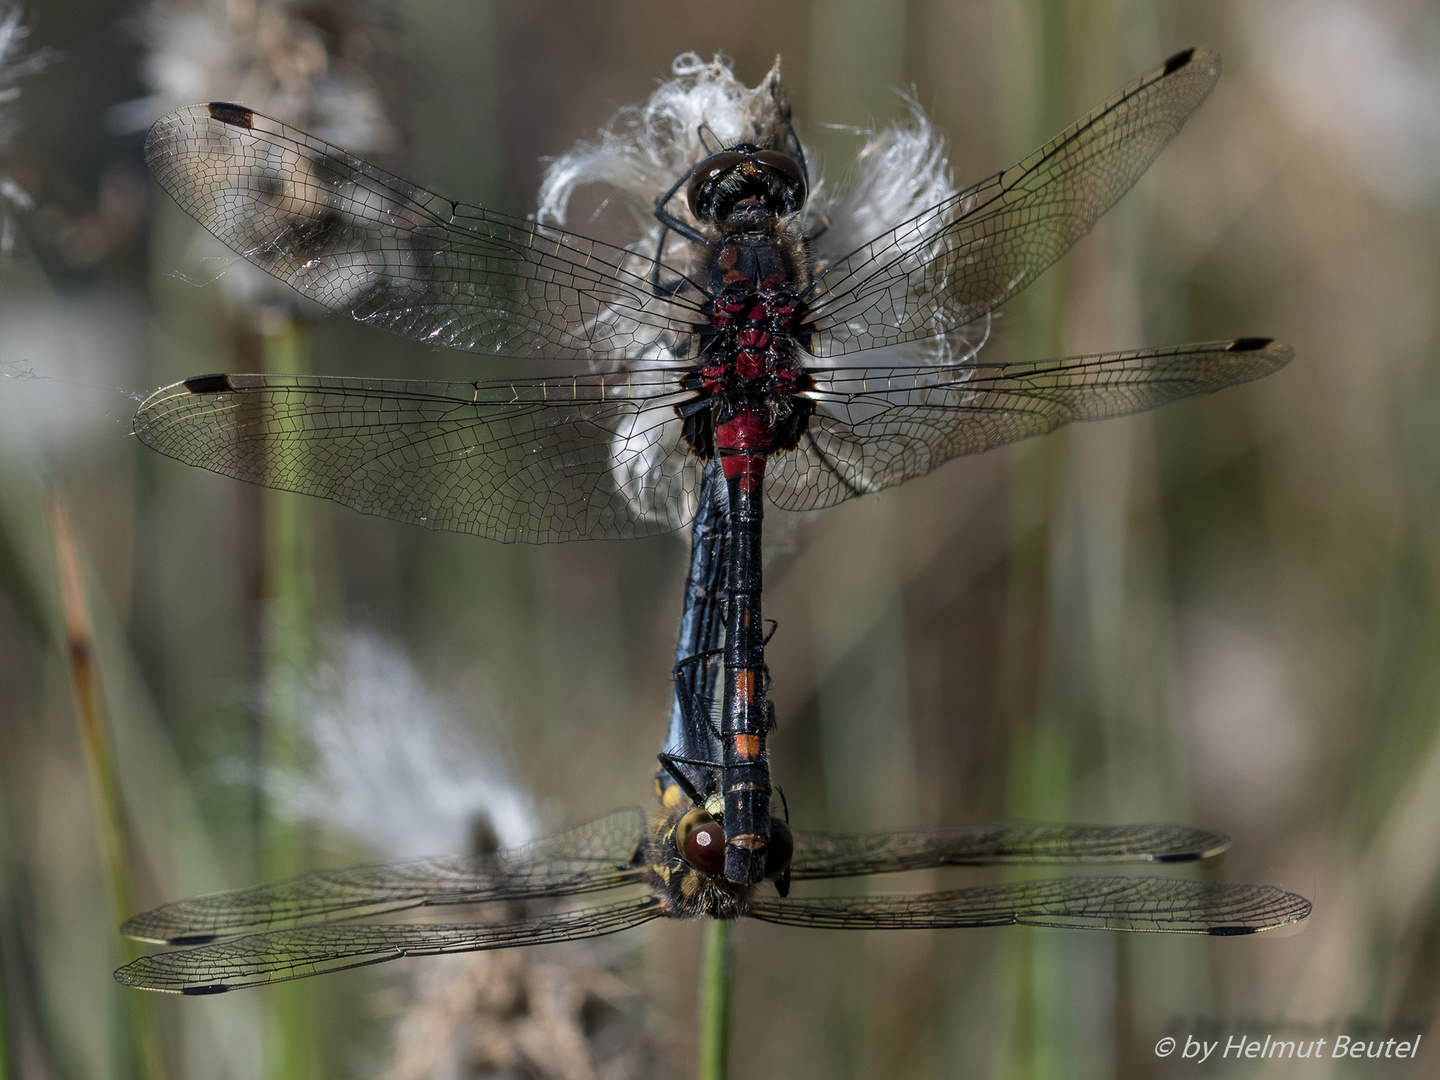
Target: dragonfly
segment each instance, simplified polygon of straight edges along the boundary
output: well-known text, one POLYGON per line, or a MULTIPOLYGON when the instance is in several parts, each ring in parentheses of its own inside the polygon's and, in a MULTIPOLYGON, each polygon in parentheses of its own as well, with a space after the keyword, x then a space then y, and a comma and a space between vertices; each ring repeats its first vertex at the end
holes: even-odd
POLYGON ((908 895, 791 897, 792 883, 934 868, 1062 864, 1185 863, 1216 856, 1231 843, 1223 833, 1180 825, 1099 826, 1020 823, 840 836, 808 832, 777 821, 768 847, 773 896, 762 886, 736 883, 725 874, 723 765, 712 757, 719 736, 702 699, 723 626, 724 485, 713 465, 703 477, 675 667, 675 704, 657 779, 658 810, 647 816, 639 807, 620 809, 520 848, 482 854, 406 860, 308 873, 287 881, 171 903, 131 918, 121 928, 129 937, 177 948, 137 959, 115 971, 118 982, 140 989, 194 995, 212 994, 420 955, 537 945, 604 936, 656 919, 747 918, 789 926, 837 929, 938 929, 1020 925, 1240 936, 1302 922, 1312 910, 1308 899, 1272 886, 1232 884, 1168 877, 1095 876, 1014 882, 908 895), (484 905, 500 914, 467 923, 390 921, 398 912, 484 905), (577 899, 625 889, 632 895, 606 904, 577 899))
POLYGON ((133 429, 144 443, 181 461, 255 483, 322 496, 369 514, 511 542, 625 537, 676 529, 693 517, 705 462, 719 461, 727 490, 727 598, 720 751, 725 766, 726 879, 752 886, 765 878, 771 793, 764 752, 773 712, 765 696, 761 540, 764 500, 787 510, 817 509, 927 473, 943 461, 1050 431, 1066 422, 1113 417, 1261 377, 1288 363, 1294 350, 1269 338, 1245 338, 1036 361, 990 362, 963 345, 973 328, 1055 262, 1128 190, 1209 93, 1220 73, 1216 51, 1192 47, 1146 73, 1024 159, 836 257, 820 258, 806 162, 776 75, 770 103, 742 142, 718 148, 680 177, 654 208, 662 237, 654 251, 618 246, 436 195, 281 122, 229 102, 190 106, 163 116, 146 136, 145 158, 161 187, 230 248, 325 307, 428 345, 517 358, 584 363, 583 373, 471 382, 250 375, 200 375, 157 391, 140 406, 133 429), (689 253, 673 257, 672 233, 689 253))

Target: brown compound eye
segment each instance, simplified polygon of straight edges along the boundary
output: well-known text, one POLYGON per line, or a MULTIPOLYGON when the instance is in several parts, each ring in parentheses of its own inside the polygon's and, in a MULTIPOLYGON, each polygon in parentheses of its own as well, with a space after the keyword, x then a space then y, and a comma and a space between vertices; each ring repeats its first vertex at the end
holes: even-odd
POLYGON ((794 841, 792 832, 785 822, 772 819, 769 840, 767 845, 764 875, 767 879, 777 878, 788 871, 794 854, 794 841))
POLYGON ((687 812, 676 827, 675 836, 675 845, 682 859, 693 868, 705 873, 718 875, 723 872, 725 856, 725 834, 719 823, 705 810, 696 808, 687 812))
POLYGON ((807 194, 807 187, 804 174, 797 160, 779 151, 771 150, 762 150, 750 155, 751 159, 774 170, 784 178, 782 186, 784 194, 786 212, 794 212, 804 205, 807 194))

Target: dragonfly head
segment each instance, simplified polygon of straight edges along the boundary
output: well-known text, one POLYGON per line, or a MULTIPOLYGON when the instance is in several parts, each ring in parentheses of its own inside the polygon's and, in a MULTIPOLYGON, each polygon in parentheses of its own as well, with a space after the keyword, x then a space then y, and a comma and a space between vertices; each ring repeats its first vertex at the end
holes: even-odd
POLYGON ((702 224, 717 225, 729 221, 736 212, 745 218, 775 218, 795 213, 803 207, 807 196, 807 187, 803 169, 797 160, 781 152, 746 143, 707 157, 695 167, 687 193, 689 209, 702 224))
MULTIPOLYGON (((725 833, 718 817, 710 809, 695 806, 681 818, 674 831, 675 848, 681 859, 690 867, 703 873, 717 876, 723 873, 725 854, 725 833)), ((794 849, 793 837, 787 823, 772 818, 769 839, 766 850, 765 877, 774 880, 781 879, 789 871, 794 849)))

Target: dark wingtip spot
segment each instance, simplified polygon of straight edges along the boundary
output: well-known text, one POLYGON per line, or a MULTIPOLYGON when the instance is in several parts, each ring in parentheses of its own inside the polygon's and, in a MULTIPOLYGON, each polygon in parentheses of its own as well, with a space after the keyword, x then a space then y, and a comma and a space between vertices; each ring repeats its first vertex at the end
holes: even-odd
POLYGON ((1155 861, 1162 863, 1182 863, 1192 861, 1196 861, 1203 857, 1202 854, 1195 852, 1184 852, 1182 853, 1162 854, 1157 857, 1155 861))
POLYGON ((1196 50, 1192 47, 1175 54, 1166 60, 1163 65, 1162 76, 1167 76, 1188 64, 1196 50))
POLYGON ((196 394, 225 393, 234 389, 227 374, 212 374, 194 377, 184 380, 183 384, 187 391, 196 394))
POLYGON ((211 995, 226 992, 231 988, 227 985, 223 984, 209 984, 207 985, 186 987, 181 990, 182 994, 188 996, 200 996, 211 995))
POLYGON ((1273 342, 1273 338, 1250 337, 1233 340, 1227 347, 1227 351, 1233 351, 1240 352, 1261 350, 1273 342))
POLYGON ((208 106, 210 116, 217 121, 234 126, 252 129, 254 113, 251 109, 235 104, 223 102, 211 102, 208 106))
POLYGON ((1257 933, 1257 928, 1244 926, 1221 926, 1210 928, 1208 932, 1211 936, 1242 936, 1251 935, 1257 933))
POLYGON ((207 944, 215 940, 217 935, 211 933, 203 934, 179 935, 165 939, 165 944, 173 946, 191 946, 207 944))

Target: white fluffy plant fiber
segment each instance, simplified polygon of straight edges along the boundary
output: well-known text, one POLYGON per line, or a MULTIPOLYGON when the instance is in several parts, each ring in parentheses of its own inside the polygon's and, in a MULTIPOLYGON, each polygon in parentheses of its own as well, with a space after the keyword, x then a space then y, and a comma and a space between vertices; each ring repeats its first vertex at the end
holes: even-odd
MULTIPOLYGON (((569 200, 576 187, 599 183, 613 188, 617 199, 631 212, 643 239, 655 244, 660 227, 654 216, 655 202, 687 171, 720 148, 743 142, 767 144, 782 133, 790 112, 781 84, 779 59, 763 81, 752 90, 736 79, 726 59, 718 56, 708 64, 689 51, 671 64, 675 78, 661 83, 644 105, 623 107, 599 133, 598 141, 583 141, 551 163, 541 185, 537 220, 564 225, 569 200)), ((671 205, 672 212, 694 225, 682 193, 671 205)))
POLYGON ((817 262, 823 266, 956 194, 950 176, 944 138, 935 131, 918 102, 905 95, 909 116, 880 130, 865 132, 868 140, 849 169, 836 201, 823 200, 819 213, 829 220, 829 229, 817 237, 814 246, 817 262))
MULTIPOLYGON (((6 0, 0 0, 0 162, 8 154, 20 130, 17 108, 21 93, 20 80, 42 71, 55 58, 48 50, 26 53, 25 44, 30 32, 21 7, 6 0)), ((0 261, 12 255, 15 244, 18 217, 35 209, 35 197, 0 167, 0 261)))
MULTIPOLYGON (((612 189, 610 198, 626 208, 636 229, 627 246, 639 256, 653 259, 661 228, 654 214, 656 201, 696 164, 718 150, 744 141, 792 152, 789 107, 781 80, 780 59, 756 87, 748 87, 735 77, 729 61, 720 55, 707 63, 691 51, 673 61, 673 78, 660 84, 645 104, 621 108, 594 141, 583 141, 550 163, 540 190, 537 221, 565 226, 570 197, 580 186, 596 184, 612 189)), ((914 99, 906 96, 907 115, 877 130, 863 131, 865 143, 833 194, 822 178, 811 172, 808 205, 786 227, 796 227, 813 238, 809 248, 816 273, 869 241, 956 194, 948 169, 945 143, 914 99)), ((982 324, 888 351, 874 363, 944 362, 971 357, 983 341, 989 326, 982 324)), ((671 231, 661 260, 680 270, 692 269, 698 246, 671 231)), ((694 226, 682 187, 667 209, 694 226)), ((806 153, 806 167, 814 168, 814 159, 806 153)))
MULTIPOLYGON (((538 221, 564 225, 569 201, 578 186, 605 184, 632 214, 642 235, 636 241, 654 243, 660 231, 654 213, 656 201, 683 175, 716 150, 740 143, 788 143, 789 108, 782 85, 780 60, 754 89, 737 80, 727 60, 718 56, 708 63, 692 52, 680 55, 671 66, 675 78, 661 83, 644 105, 621 108, 594 141, 583 141, 551 162, 540 188, 538 221)), ((828 220, 828 226, 813 246, 819 267, 955 194, 948 170, 945 144, 915 100, 906 97, 910 115, 880 130, 865 132, 867 139, 835 197, 830 196, 822 179, 812 174, 810 198, 803 215, 811 225, 828 220)), ((693 224, 681 190, 669 207, 674 214, 693 224)))
POLYGON ((535 812, 529 795, 513 780, 502 756, 467 726, 454 704, 433 690, 398 646, 378 634, 350 631, 329 636, 321 659, 302 685, 298 712, 305 765, 271 770, 265 782, 278 811, 289 820, 315 823, 333 836, 361 843, 380 857, 399 858, 468 850, 480 825, 506 848, 535 838, 535 812))

